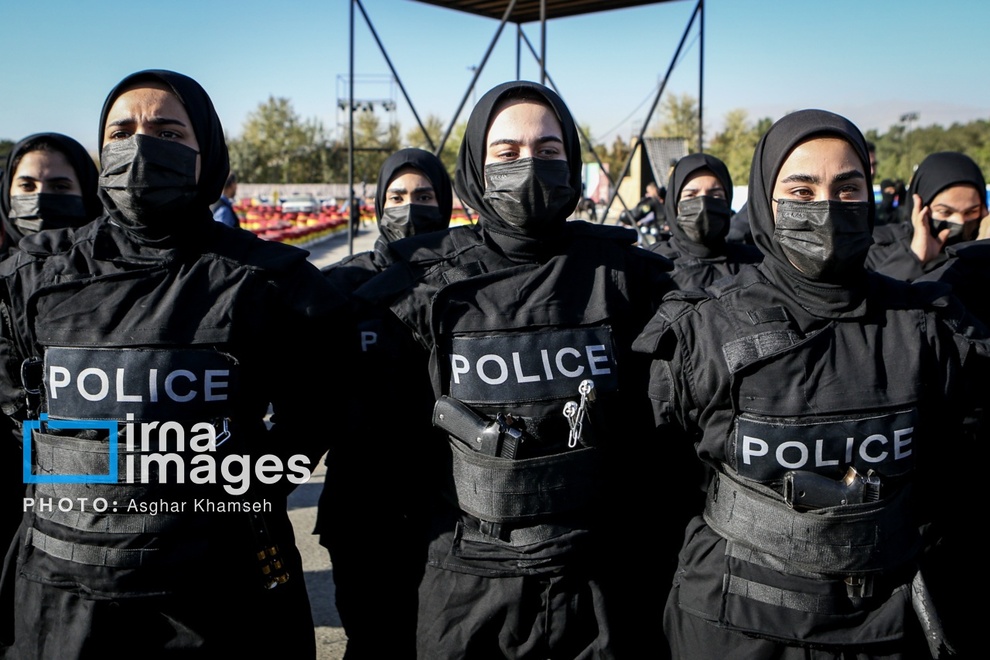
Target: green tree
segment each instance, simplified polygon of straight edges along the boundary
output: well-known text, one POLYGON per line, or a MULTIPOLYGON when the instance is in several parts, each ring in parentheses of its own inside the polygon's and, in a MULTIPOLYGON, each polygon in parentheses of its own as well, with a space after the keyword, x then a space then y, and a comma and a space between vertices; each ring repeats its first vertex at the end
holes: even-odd
POLYGON ((303 120, 294 110, 289 99, 272 96, 249 115, 244 124, 241 137, 229 141, 232 169, 246 182, 306 183, 323 181, 331 169, 332 149, 322 125, 317 119, 303 120))
MULTIPOLYGON (((440 156, 441 161, 445 164, 449 174, 453 176, 458 153, 466 128, 466 121, 455 124, 440 156)), ((438 145, 447 127, 446 123, 438 116, 430 114, 423 121, 428 134, 431 138, 434 146, 438 145)), ((422 129, 417 125, 407 133, 406 139, 409 146, 422 148, 431 152, 435 149, 430 147, 429 141, 425 139, 422 129)))
POLYGON ((990 171, 990 120, 982 119, 964 123, 955 123, 947 128, 937 125, 915 127, 911 130, 904 124, 893 124, 884 134, 877 130, 866 131, 866 138, 876 144, 878 163, 875 184, 884 179, 899 179, 909 182, 914 170, 927 155, 941 151, 959 151, 971 157, 985 173, 990 171))
POLYGON ((0 162, 4 162, 9 155, 15 144, 16 143, 12 141, 7 139, 0 139, 0 162))
POLYGON ((757 142, 773 123, 770 118, 764 117, 754 123, 749 122, 747 112, 742 109, 732 109, 723 118, 723 129, 713 137, 707 148, 708 152, 725 162, 735 185, 744 185, 748 183, 753 155, 757 142))
MULTIPOLYGON (((378 172, 386 157, 400 148, 400 130, 398 124, 383 126, 380 118, 372 111, 361 111, 355 114, 354 145, 354 181, 373 182, 377 180, 378 172)), ((349 138, 345 131, 341 146, 346 153, 349 138)), ((347 172, 345 163, 342 180, 346 180, 347 172)))
MULTIPOLYGON (((630 154, 631 148, 620 136, 616 136, 611 148, 603 162, 608 165, 609 172, 614 181, 617 176, 618 177, 630 154)), ((621 181, 615 181, 615 185, 620 185, 621 181)))
POLYGON ((724 117, 724 125, 723 130, 715 135, 712 139, 708 149, 709 153, 721 159, 726 165, 735 185, 748 180, 752 157, 757 139, 748 118, 746 111, 742 109, 732 109, 724 117))
POLYGON ((651 137, 684 138, 687 142, 687 146, 689 153, 697 152, 697 141, 700 125, 698 113, 699 109, 697 99, 686 93, 682 95, 672 94, 664 98, 660 106, 660 117, 646 134, 651 137))

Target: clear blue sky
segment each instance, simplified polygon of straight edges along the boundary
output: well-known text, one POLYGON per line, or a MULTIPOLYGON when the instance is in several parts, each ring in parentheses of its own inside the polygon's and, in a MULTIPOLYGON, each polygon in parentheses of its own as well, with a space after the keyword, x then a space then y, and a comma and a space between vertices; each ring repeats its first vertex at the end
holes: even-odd
MULTIPOLYGON (((30 133, 51 130, 71 135, 95 152, 99 112, 106 93, 125 75, 144 68, 169 68, 196 78, 211 94, 229 136, 237 136, 248 113, 271 95, 290 98, 299 115, 318 118, 332 131, 338 125, 337 99, 347 97, 343 78, 348 72, 349 0, 130 0, 51 0, 41 4, 1 0, 0 13, 7 59, 0 72, 0 138, 16 140, 30 133)), ((986 33, 990 27, 990 2, 966 0, 707 0, 704 98, 707 128, 718 129, 725 111, 743 107, 753 119, 807 107, 821 107, 844 114, 864 128, 886 129, 907 111, 920 112, 919 126, 990 117, 990 61, 985 54, 986 33)), ((549 21, 547 68, 580 123, 589 125, 596 140, 612 141, 617 133, 627 138, 638 130, 695 4, 693 0, 681 1, 549 21)), ((363 4, 421 115, 436 114, 448 123, 499 22, 409 0, 364 0, 363 4)), ((508 25, 479 81, 479 95, 497 83, 515 78, 515 27, 508 25)), ((356 78, 387 75, 388 69, 359 12, 356 16, 356 78)), ((666 89, 696 95, 699 45, 695 32, 666 89)), ((394 94, 388 84, 372 80, 356 84, 356 98, 386 98, 394 94)), ((403 134, 414 125, 407 106, 395 88, 403 134)), ((524 46, 522 78, 536 79, 540 71, 524 46)), ((532 42, 539 49, 539 24, 524 26, 532 42)))

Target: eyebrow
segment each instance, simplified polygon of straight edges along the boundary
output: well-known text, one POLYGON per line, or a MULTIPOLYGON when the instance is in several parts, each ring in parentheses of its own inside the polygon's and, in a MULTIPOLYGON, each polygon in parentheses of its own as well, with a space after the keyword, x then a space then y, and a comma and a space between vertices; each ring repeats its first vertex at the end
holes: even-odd
POLYGON ((62 176, 50 177, 46 179, 43 179, 25 174, 16 176, 16 180, 40 181, 51 182, 74 181, 71 177, 66 176, 62 176))
MULTIPOLYGON (((407 188, 401 187, 391 187, 387 189, 387 193, 404 194, 402 195, 410 193, 407 188)), ((432 186, 421 186, 412 190, 413 194, 417 193, 432 192, 435 190, 432 186)))
MULTIPOLYGON (((814 184, 821 184, 821 178, 815 175, 810 174, 794 173, 779 182, 783 184, 795 182, 814 184)), ((865 179, 865 175, 861 170, 852 169, 838 174, 833 178, 833 182, 841 182, 860 179, 865 179)))
POLYGON ((943 202, 932 205, 933 210, 934 208, 943 209, 949 211, 966 213, 972 211, 981 207, 980 203, 975 204, 969 207, 958 208, 950 205, 943 202))
MULTIPOLYGON (((502 138, 501 139, 493 140, 488 146, 492 147, 501 145, 520 146, 524 144, 522 140, 507 138, 502 138)), ((560 136, 552 135, 547 135, 536 139, 536 144, 540 145, 553 142, 563 145, 563 141, 560 136)))
POLYGON ((833 180, 835 182, 842 182, 852 180, 865 179, 865 175, 862 171, 853 169, 836 175, 833 180))
MULTIPOLYGON (((188 127, 185 123, 175 118, 163 117, 153 117, 146 120, 153 125, 160 126, 177 125, 183 127, 188 127)), ((137 123, 136 119, 132 117, 128 117, 115 120, 107 124, 108 127, 117 127, 137 123)))

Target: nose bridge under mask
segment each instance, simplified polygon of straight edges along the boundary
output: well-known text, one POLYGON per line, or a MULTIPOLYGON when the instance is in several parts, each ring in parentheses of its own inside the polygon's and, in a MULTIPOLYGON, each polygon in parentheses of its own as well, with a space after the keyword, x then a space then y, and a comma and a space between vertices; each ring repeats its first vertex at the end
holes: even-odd
POLYGON ((177 142, 136 133, 130 138, 108 142, 102 149, 101 158, 100 186, 105 188, 112 187, 141 187, 152 188, 196 185, 195 177, 196 159, 199 154, 195 149, 177 142))
POLYGON ((522 158, 511 162, 486 164, 484 169, 486 185, 484 198, 503 221, 521 229, 526 233, 539 232, 544 228, 565 219, 564 210, 573 199, 574 191, 570 184, 570 167, 568 161, 533 158, 522 158))
POLYGON ((418 204, 406 204, 406 205, 384 208, 379 223, 379 230, 389 242, 414 235, 437 231, 447 227, 447 223, 442 219, 439 207, 430 205, 418 204))
POLYGON ((702 244, 715 244, 723 240, 729 229, 729 220, 731 213, 727 200, 722 198, 705 195, 697 196, 678 201, 676 221, 679 228, 690 241, 702 244))
POLYGON ((782 199, 777 201, 777 209, 775 221, 774 238, 792 265, 805 275, 813 279, 838 280, 862 268, 869 248, 873 241, 869 226, 869 202, 840 202, 828 200, 806 202, 782 199))
POLYGON ((10 198, 10 219, 24 234, 35 233, 42 230, 80 225, 86 216, 85 202, 80 194, 34 193, 26 195, 15 195, 10 198))

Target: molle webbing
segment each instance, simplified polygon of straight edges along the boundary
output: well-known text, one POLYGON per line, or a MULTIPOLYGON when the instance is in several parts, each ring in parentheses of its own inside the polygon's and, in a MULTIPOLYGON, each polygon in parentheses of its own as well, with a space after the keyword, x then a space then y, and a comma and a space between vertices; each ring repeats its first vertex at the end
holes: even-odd
POLYGON ((157 548, 147 548, 125 549, 75 543, 55 538, 47 535, 34 528, 29 531, 31 545, 43 552, 53 557, 64 560, 82 564, 120 568, 135 568, 155 563, 156 555, 161 551, 157 548))
MULTIPOLYGON (((76 474, 85 475, 109 475, 109 446, 106 441, 86 440, 70 436, 54 435, 35 430, 31 433, 32 447, 36 469, 39 474, 70 475, 76 474)), ((123 466, 122 455, 118 452, 118 470, 123 466)))
POLYGON ((792 330, 781 330, 779 331, 770 331, 734 340, 723 345, 722 350, 727 365, 731 373, 735 373, 745 367, 759 360, 783 351, 807 338, 792 330))
POLYGON ((808 572, 843 576, 887 570, 909 561, 916 555, 919 539, 907 506, 908 488, 903 489, 893 498, 874 503, 852 505, 801 513, 790 508, 768 489, 766 493, 740 484, 725 474, 720 474, 710 487, 704 518, 711 528, 726 539, 738 542, 808 572))
POLYGON ((458 506, 461 510, 484 521, 500 523, 528 520, 580 508, 592 502, 599 494, 599 451, 594 448, 584 448, 549 456, 518 460, 487 456, 464 447, 455 439, 451 443, 452 471, 458 506))

